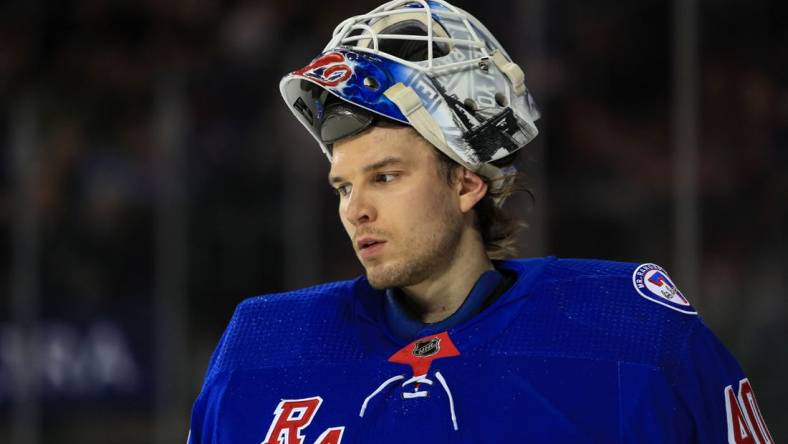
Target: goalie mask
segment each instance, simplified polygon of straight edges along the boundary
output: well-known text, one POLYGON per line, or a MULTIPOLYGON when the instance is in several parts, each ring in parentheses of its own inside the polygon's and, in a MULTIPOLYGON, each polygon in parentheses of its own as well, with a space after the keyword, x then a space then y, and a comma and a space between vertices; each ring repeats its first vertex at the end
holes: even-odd
POLYGON ((349 18, 339 24, 322 53, 308 65, 285 76, 280 83, 281 94, 293 113, 317 140, 325 154, 331 159, 331 145, 338 140, 364 131, 378 119, 388 119, 412 126, 426 139, 451 159, 488 179, 494 188, 500 187, 513 172, 513 167, 499 168, 496 164, 531 141, 538 133, 534 121, 538 119, 539 113, 524 83, 524 74, 485 27, 470 14, 441 0, 394 0, 365 14, 349 18))

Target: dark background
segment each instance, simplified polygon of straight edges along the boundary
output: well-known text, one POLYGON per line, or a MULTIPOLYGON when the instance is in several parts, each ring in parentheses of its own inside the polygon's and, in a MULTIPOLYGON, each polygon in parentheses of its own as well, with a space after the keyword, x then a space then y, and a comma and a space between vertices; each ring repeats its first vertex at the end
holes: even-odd
MULTIPOLYGON (((325 181, 328 165, 316 145, 285 108, 278 91, 279 78, 317 55, 340 19, 372 9, 376 2, 82 0, 78 1, 10 1, 0 8, 0 443, 160 443, 185 441, 191 400, 197 395, 207 360, 236 304, 245 297, 355 276, 361 272, 336 216, 336 201, 325 181)), ((543 112, 538 140, 528 146, 522 168, 536 199, 512 199, 508 207, 531 222, 522 242, 523 256, 552 255, 660 263, 668 269, 709 325, 737 357, 752 382, 775 440, 787 436, 786 383, 788 356, 785 297, 788 286, 788 34, 786 1, 705 1, 507 0, 456 2, 486 24, 526 71, 526 82, 543 112), (688 66, 677 61, 688 48, 688 66)))

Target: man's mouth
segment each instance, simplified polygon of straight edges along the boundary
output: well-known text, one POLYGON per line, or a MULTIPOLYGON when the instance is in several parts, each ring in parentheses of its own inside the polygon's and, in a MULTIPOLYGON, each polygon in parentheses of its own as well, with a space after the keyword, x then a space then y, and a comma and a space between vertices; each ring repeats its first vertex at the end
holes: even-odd
POLYGON ((382 250, 384 245, 385 245, 386 241, 380 239, 368 238, 362 238, 357 241, 357 248, 359 255, 363 258, 367 258, 377 253, 382 250))

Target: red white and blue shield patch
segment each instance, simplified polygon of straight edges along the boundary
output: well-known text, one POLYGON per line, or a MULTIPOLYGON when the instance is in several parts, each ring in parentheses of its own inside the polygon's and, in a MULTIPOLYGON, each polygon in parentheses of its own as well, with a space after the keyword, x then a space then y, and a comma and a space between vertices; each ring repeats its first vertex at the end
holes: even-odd
POLYGON ((697 312, 674 283, 663 268, 658 265, 651 263, 639 265, 635 270, 632 277, 634 287, 639 294, 648 300, 686 314, 697 314, 697 312))

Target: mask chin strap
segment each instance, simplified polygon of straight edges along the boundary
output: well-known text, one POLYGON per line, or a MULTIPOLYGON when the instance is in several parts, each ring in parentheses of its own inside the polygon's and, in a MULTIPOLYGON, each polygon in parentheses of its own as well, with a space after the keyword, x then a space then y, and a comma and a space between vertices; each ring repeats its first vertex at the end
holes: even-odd
MULTIPOLYGON (((488 179, 488 185, 492 191, 498 191, 514 180, 513 168, 502 169, 490 164, 482 163, 478 165, 472 165, 463 159, 453 150, 449 147, 439 126, 425 108, 419 97, 412 88, 406 86, 400 82, 387 89, 383 94, 394 103, 417 131, 440 151, 456 162, 474 172, 488 179)), ((503 204, 503 199, 496 199, 495 203, 499 206, 503 204)))

